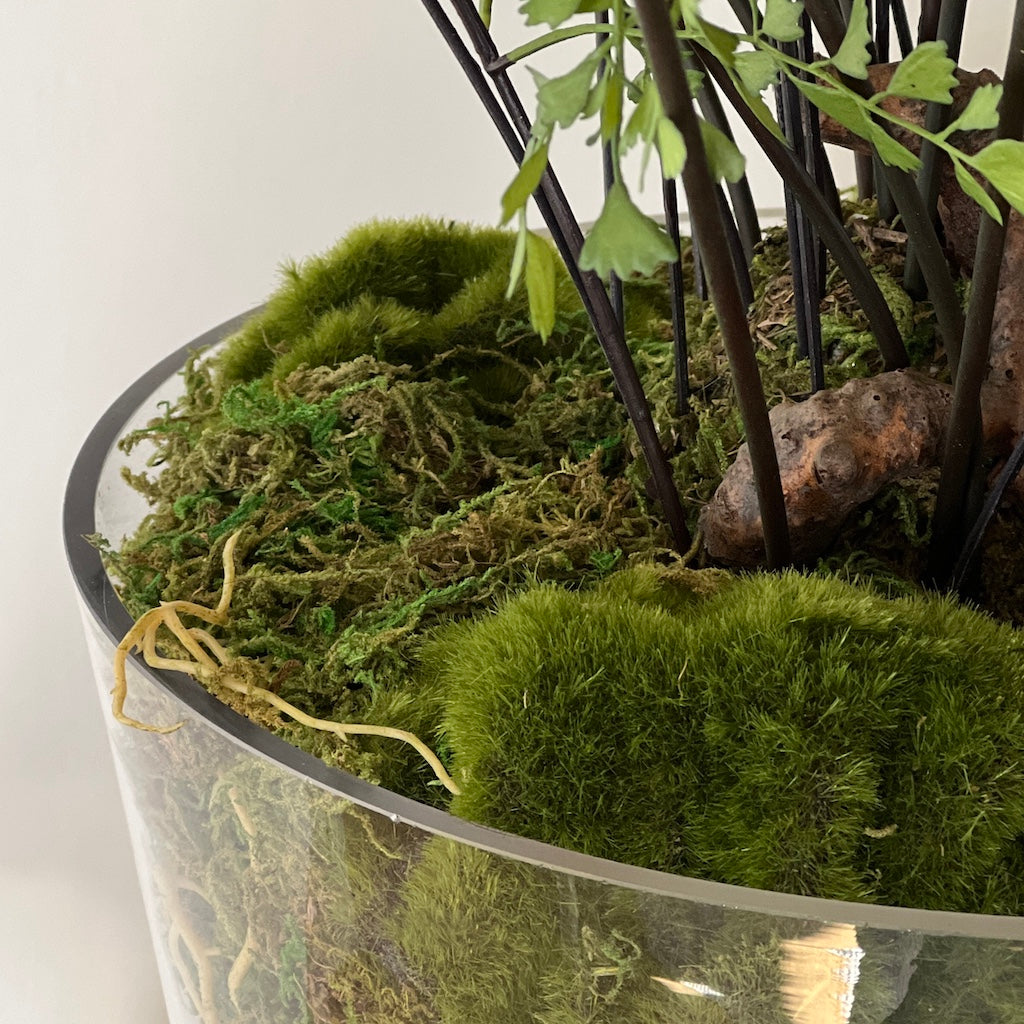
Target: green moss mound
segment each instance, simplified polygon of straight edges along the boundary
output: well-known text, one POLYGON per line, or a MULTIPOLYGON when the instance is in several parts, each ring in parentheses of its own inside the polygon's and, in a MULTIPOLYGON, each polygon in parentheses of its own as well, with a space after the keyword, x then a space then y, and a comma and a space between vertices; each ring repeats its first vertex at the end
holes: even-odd
MULTIPOLYGON (((443 367, 434 367, 434 376, 471 375, 479 391, 495 400, 509 397, 528 383, 519 361, 537 359, 543 348, 532 330, 506 331, 507 326, 528 320, 527 300, 522 288, 506 296, 515 236, 504 230, 475 228, 464 224, 423 219, 415 221, 376 221, 358 227, 325 254, 282 268, 282 285, 259 314, 250 319, 217 359, 220 384, 225 387, 265 377, 282 381, 301 367, 337 367, 362 355, 423 369, 444 354, 443 367)), ((564 313, 578 313, 581 307, 564 267, 558 263, 557 305, 564 313)), ((564 339, 566 322, 556 326, 552 344, 564 339)))
POLYGON ((1024 893, 1014 869, 1024 824, 1024 638, 978 613, 933 596, 888 600, 872 590, 827 578, 756 576, 711 588, 710 596, 681 596, 652 568, 626 572, 582 595, 544 586, 509 601, 498 614, 452 629, 425 650, 426 675, 446 693, 443 731, 462 790, 452 810, 475 821, 599 856, 754 887, 826 897, 1012 915, 1024 912, 1024 893))
POLYGON ((729 1018, 718 1005, 698 999, 681 1008, 679 998, 655 979, 666 969, 644 952, 643 918, 616 912, 610 891, 582 884, 579 890, 545 869, 506 860, 439 837, 430 840, 403 887, 403 904, 393 918, 392 933, 414 972, 431 991, 441 1024, 724 1024, 729 1018))

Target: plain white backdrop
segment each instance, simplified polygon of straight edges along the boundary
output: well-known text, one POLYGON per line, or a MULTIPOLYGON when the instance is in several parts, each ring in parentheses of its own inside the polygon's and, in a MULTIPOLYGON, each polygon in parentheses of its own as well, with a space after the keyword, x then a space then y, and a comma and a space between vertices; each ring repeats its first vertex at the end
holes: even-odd
MULTIPOLYGON (((0 669, 0 1024, 163 1024, 165 1016, 105 735, 104 713, 95 696, 60 538, 60 509, 66 471, 92 423, 124 387, 170 349, 267 296, 281 261, 325 248, 348 227, 374 216, 425 213, 494 224, 500 192, 513 171, 497 137, 417 0, 165 0, 161 3, 120 0, 5 0, 0 38, 0 405, 3 499, 0 503, 0 638, 4 655, 0 669)), ((964 66, 1002 65, 1012 3, 986 0, 973 4, 964 66)), ((592 152, 577 156, 555 150, 582 217, 593 217, 599 207, 592 152)), ((752 170, 758 203, 779 206, 777 189, 759 163, 752 170)))

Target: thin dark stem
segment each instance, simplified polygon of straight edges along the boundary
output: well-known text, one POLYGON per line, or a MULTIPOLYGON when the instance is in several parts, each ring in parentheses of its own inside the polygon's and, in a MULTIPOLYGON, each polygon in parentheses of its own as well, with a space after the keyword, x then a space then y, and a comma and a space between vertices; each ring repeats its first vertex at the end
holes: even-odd
POLYGON ((880 63, 886 63, 889 59, 891 22, 890 15, 890 5, 889 0, 875 0, 874 23, 874 37, 876 57, 880 63))
MULTIPOLYGON (((821 340, 820 302, 825 293, 827 261, 825 247, 807 215, 802 211, 798 227, 801 244, 807 266, 808 287, 806 300, 811 328, 808 346, 812 391, 825 388, 824 362, 821 340)), ((814 180, 820 192, 833 204, 836 216, 841 218, 841 205, 821 136, 820 121, 816 108, 802 95, 798 96, 803 138, 805 167, 814 180)), ((809 17, 805 14, 801 17, 805 36, 796 42, 796 51, 800 60, 810 64, 814 59, 813 31, 809 17)))
MULTIPOLYGON (((927 297, 932 302, 939 331, 947 352, 955 359, 959 352, 963 329, 963 316, 950 270, 934 227, 912 176, 898 168, 886 166, 883 173, 908 235, 917 241, 918 257, 928 289, 927 297)), ((844 31, 841 18, 837 18, 835 10, 826 0, 806 0, 805 7, 830 54, 834 54, 842 44, 844 31)), ((844 83, 864 98, 872 96, 872 89, 868 81, 844 77, 844 83)))
POLYGON ((960 591, 965 583, 983 538, 1006 492, 1018 475, 1024 463, 1024 435, 1021 436, 993 485, 956 561, 950 581, 951 590, 960 591))
MULTIPOLYGON (((876 195, 876 183, 880 168, 876 159, 869 154, 855 153, 854 158, 854 163, 858 197, 861 201, 865 201, 876 195)), ((841 19, 844 37, 849 23, 852 10, 852 0, 836 0, 831 5, 833 12, 833 20, 837 26, 841 19)))
POLYGON ((855 172, 858 198, 863 201, 871 198, 875 192, 875 161, 870 155, 859 153, 854 155, 855 172))
MULTIPOLYGON (((836 219, 842 221, 842 204, 822 138, 820 117, 816 108, 802 97, 801 111, 807 148, 805 166, 828 203, 836 219)), ((803 39, 797 41, 798 58, 806 63, 811 63, 815 58, 814 49, 813 30, 809 17, 805 14, 802 18, 805 33, 803 39)), ((821 256, 821 294, 824 295, 825 279, 825 253, 822 247, 821 256)))
POLYGON ((841 45, 846 33, 846 22, 840 10, 828 0, 805 0, 805 9, 815 26, 830 55, 834 54, 841 45))
POLYGON ((937 39, 939 17, 942 0, 922 0, 918 28, 918 44, 929 41, 933 41, 937 39))
POLYGON ((709 282, 724 344, 732 373, 737 402, 744 424, 763 529, 767 561, 770 567, 780 567, 791 562, 791 552, 785 505, 774 442, 752 341, 732 262, 727 251, 713 241, 721 236, 723 229, 698 122, 668 8, 663 0, 637 0, 636 9, 664 110, 683 136, 687 152, 683 181, 694 230, 703 247, 709 282))
POLYGON ((673 332, 673 348, 675 364, 675 383, 676 415, 682 416, 689 412, 688 348, 686 330, 684 280, 681 261, 681 241, 676 181, 663 179, 663 200, 666 228, 680 255, 670 266, 670 295, 673 332))
MULTIPOLYGON (((942 166, 946 158, 934 144, 923 139, 920 153, 921 165, 917 175, 918 188, 934 224, 939 224, 937 204, 942 166)), ((946 43, 948 56, 955 62, 959 61, 966 12, 967 0, 942 0, 937 27, 937 38, 946 43)), ((917 259, 916 246, 908 239, 904 275, 904 287, 912 294, 920 294, 924 287, 923 275, 917 259)), ((946 127, 951 116, 950 105, 931 102, 926 108, 925 127, 929 132, 938 133, 946 127)))
MULTIPOLYGON (((613 271, 609 277, 609 290, 610 300, 618 322, 624 325, 625 319, 623 287, 620 278, 613 271)), ((612 140, 607 140, 602 147, 602 159, 603 185, 606 197, 615 180, 614 154, 612 140)), ((595 19, 599 24, 609 24, 610 18, 609 12, 607 10, 597 12, 595 19)), ((608 33, 600 33, 594 38, 598 48, 608 37, 608 33)), ((603 58, 599 65, 598 75, 599 79, 603 75, 606 62, 603 58)))
POLYGON ((753 22, 751 9, 749 0, 729 0, 730 6, 741 24, 745 33, 751 34, 753 30, 753 22))
POLYGON ((905 57, 914 49, 914 43, 906 10, 904 0, 891 0, 891 10, 893 22, 899 45, 901 56, 905 57))
MULTIPOLYGON (((790 186, 784 182, 784 192, 787 220, 787 234, 797 333, 798 354, 809 359, 811 371, 811 391, 815 392, 824 388, 824 375, 821 348, 821 331, 818 288, 819 280, 817 261, 819 243, 790 186)), ((797 158, 807 164, 808 154, 802 98, 795 85, 784 77, 776 90, 779 120, 788 141, 797 158)), ((793 56, 797 55, 796 44, 783 44, 783 48, 793 56)))
MULTIPOLYGON (((618 320, 602 283, 596 274, 579 270, 578 258, 582 243, 582 232, 562 189, 549 168, 534 198, 580 294, 605 355, 619 395, 631 419, 650 471, 654 489, 677 549, 687 551, 692 543, 679 496, 644 392, 618 320)), ((530 128, 521 101, 504 71, 493 76, 506 111, 498 105, 484 75, 437 0, 421 0, 480 97, 517 163, 521 163, 530 128)), ((476 49, 480 63, 485 66, 497 55, 497 50, 472 0, 451 0, 476 49)))
POLYGON ((909 365, 908 356, 891 311, 870 271, 815 181, 796 157, 774 134, 765 127, 741 97, 725 71, 708 51, 695 46, 694 52, 708 72, 714 77, 721 91, 781 176, 790 186, 847 280, 857 300, 867 317, 887 370, 909 365))
POLYGON ((724 189, 717 182, 714 187, 714 196, 718 207, 725 242, 734 267, 740 294, 746 308, 750 307, 754 300, 753 286, 744 249, 737 226, 724 189))
MULTIPOLYGON (((874 23, 874 36, 875 58, 880 64, 889 62, 891 21, 890 16, 890 0, 875 0, 874 23)), ((895 206, 881 170, 876 168, 875 181, 879 219, 888 223, 892 221, 895 215, 895 206)))
MULTIPOLYGON (((746 266, 751 266, 755 248, 761 239, 761 230, 748 178, 745 173, 738 182, 728 182, 727 186, 735 219, 735 223, 742 245, 746 266)), ((731 123, 726 115, 713 80, 706 78, 697 96, 697 102, 706 121, 734 141, 731 123)), ((693 66, 692 58, 688 60, 684 55, 684 65, 693 66)))
MULTIPOLYGON (((609 276, 609 297, 616 319, 621 326, 625 324, 625 306, 623 284, 617 273, 611 272, 609 276)), ((613 158, 610 144, 606 144, 603 148, 602 160, 605 194, 609 190, 614 182, 613 158)))
POLYGON ((697 239, 691 230, 691 244, 694 269, 695 293, 700 302, 706 302, 708 298, 707 278, 700 246, 697 239))
MULTIPOLYGON (((970 521, 969 492, 977 471, 982 427, 980 392, 987 370, 990 339, 1006 234, 1007 205, 1001 197, 993 195, 1004 222, 998 223, 982 210, 963 347, 956 379, 932 531, 932 569, 935 580, 942 584, 950 580, 952 555, 960 545, 966 521, 970 521)), ((1024 131, 1024 0, 1017 0, 1004 81, 1004 90, 1000 108, 999 138, 1020 139, 1024 131)))

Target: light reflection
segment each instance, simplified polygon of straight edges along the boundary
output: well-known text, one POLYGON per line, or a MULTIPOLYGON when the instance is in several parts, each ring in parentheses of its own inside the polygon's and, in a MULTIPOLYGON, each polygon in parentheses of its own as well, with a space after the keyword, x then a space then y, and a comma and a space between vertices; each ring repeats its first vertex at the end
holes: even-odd
POLYGON ((854 990, 860 975, 860 964, 865 954, 857 941, 856 927, 849 924, 832 924, 824 926, 814 934, 800 939, 784 940, 781 944, 783 953, 782 970, 785 978, 782 988, 783 1004, 793 1024, 845 1024, 850 1020, 854 1002, 854 990))

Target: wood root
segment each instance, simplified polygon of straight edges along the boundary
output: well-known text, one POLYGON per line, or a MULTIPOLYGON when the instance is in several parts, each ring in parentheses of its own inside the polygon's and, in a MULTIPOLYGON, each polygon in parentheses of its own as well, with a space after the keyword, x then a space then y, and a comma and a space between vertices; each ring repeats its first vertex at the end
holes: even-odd
MULTIPOLYGON (((851 381, 836 391, 820 391, 804 402, 778 405, 769 414, 776 445, 795 561, 812 560, 830 544, 853 509, 872 498, 887 483, 914 475, 936 463, 948 420, 951 395, 949 387, 907 370, 851 381)), ((765 562, 762 528, 747 445, 743 445, 714 496, 701 513, 700 526, 708 553, 717 560, 740 566, 755 566, 765 562)))

